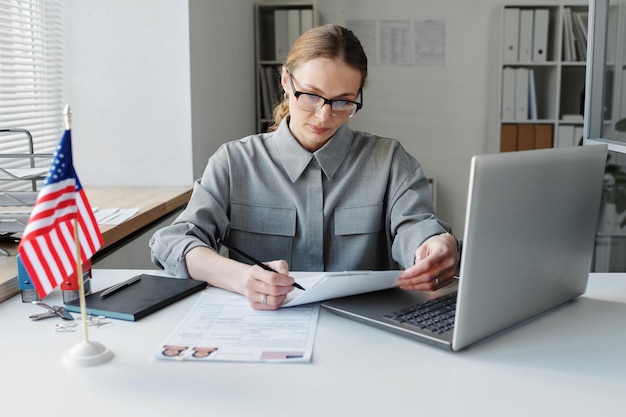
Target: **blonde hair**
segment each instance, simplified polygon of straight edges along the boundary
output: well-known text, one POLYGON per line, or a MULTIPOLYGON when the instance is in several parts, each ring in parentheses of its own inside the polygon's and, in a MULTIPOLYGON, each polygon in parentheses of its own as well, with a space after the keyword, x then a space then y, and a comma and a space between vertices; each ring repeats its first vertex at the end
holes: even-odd
MULTIPOLYGON (((360 42, 351 30, 338 25, 328 24, 310 29, 299 37, 294 43, 283 66, 287 70, 292 72, 301 64, 316 58, 340 59, 348 65, 358 70, 361 74, 361 88, 365 87, 367 75, 367 58, 360 42)), ((273 113, 273 123, 267 130, 272 131, 277 129, 281 122, 289 113, 288 97, 286 92, 282 101, 275 106, 273 113)))

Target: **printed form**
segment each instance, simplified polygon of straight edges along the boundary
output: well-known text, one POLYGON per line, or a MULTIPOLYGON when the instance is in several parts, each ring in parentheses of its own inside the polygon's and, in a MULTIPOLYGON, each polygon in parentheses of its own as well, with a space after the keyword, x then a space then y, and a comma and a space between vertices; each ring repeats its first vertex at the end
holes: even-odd
POLYGON ((175 330, 159 348, 154 358, 169 360, 228 361, 247 362, 310 362, 320 309, 319 302, 288 308, 282 308, 276 311, 260 311, 252 308, 245 297, 212 288, 203 292, 196 304, 175 330))

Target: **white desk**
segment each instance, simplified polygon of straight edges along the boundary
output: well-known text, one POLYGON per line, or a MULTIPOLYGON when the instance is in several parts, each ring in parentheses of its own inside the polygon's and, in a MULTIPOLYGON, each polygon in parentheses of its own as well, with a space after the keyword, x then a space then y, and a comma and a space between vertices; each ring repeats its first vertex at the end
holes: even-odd
MULTIPOLYGON (((89 337, 114 351, 115 357, 109 363, 89 368, 67 368, 62 365, 62 356, 82 338, 82 333, 56 333, 53 328, 60 318, 33 322, 27 316, 40 311, 39 307, 21 303, 19 295, 0 304, 0 329, 2 336, 0 414, 4 416, 182 416, 208 415, 213 416, 409 416, 626 416, 626 274, 592 274, 587 294, 559 310, 487 342, 457 353, 447 352, 336 316, 322 309, 311 363, 292 364, 154 361, 151 357, 156 348, 171 333, 193 304, 197 294, 137 322, 115 321, 113 325, 102 329, 90 328, 89 337)), ((119 270, 94 270, 92 285, 96 290, 133 275, 137 271, 119 270)), ((45 301, 58 304, 61 295, 55 292, 45 301)))

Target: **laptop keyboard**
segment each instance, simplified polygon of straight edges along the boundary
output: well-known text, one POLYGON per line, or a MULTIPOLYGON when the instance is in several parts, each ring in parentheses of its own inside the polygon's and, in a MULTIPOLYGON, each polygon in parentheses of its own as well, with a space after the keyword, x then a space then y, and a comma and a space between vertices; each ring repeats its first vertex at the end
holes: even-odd
POLYGON ((452 329, 454 325, 457 292, 456 292, 419 303, 387 314, 384 317, 395 322, 412 325, 431 332, 440 334, 452 329))

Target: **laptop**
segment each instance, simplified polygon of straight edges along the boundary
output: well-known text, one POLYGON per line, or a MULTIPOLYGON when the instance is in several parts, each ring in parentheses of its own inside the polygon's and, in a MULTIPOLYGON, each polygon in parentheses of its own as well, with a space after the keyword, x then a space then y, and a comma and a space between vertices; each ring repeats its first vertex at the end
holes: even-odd
POLYGON ((585 292, 593 256, 607 152, 606 144, 577 147, 546 149, 474 156, 471 161, 462 256, 459 276, 454 283, 434 292, 406 291, 396 288, 329 300, 322 303, 323 307, 333 313, 445 349, 457 351, 492 337, 564 305, 585 292), (427 318, 423 318, 415 304, 426 303, 427 318), (444 303, 435 307, 427 304, 444 303), (448 314, 442 318, 432 316, 448 314))

